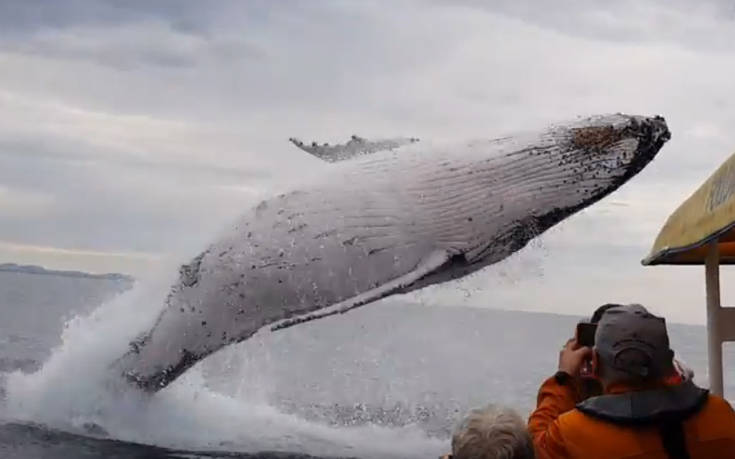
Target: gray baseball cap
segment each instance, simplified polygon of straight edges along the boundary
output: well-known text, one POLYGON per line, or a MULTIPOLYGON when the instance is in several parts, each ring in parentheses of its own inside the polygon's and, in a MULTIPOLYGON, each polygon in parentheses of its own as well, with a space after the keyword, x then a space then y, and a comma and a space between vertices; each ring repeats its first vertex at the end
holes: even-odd
POLYGON ((670 348, 665 319, 651 314, 644 306, 637 304, 632 304, 610 308, 604 312, 598 324, 595 339, 595 349, 603 363, 623 372, 637 376, 647 380, 664 376, 671 367, 673 354, 670 348))

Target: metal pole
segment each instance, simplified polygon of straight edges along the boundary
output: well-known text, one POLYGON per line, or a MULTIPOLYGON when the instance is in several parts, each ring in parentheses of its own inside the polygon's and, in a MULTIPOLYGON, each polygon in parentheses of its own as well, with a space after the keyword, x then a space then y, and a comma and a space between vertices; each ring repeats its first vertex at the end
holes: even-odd
POLYGON ((718 243, 716 239, 710 244, 705 266, 706 282, 707 316, 708 354, 708 361, 710 388, 711 393, 722 396, 723 394, 723 373, 722 350, 722 340, 719 323, 719 315, 721 307, 720 300, 719 269, 719 258, 718 243))

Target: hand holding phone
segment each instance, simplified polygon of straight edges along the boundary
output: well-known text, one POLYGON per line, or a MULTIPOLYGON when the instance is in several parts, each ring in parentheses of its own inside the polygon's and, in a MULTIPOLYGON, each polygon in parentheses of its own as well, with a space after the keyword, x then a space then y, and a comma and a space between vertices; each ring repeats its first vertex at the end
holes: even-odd
POLYGON ((591 348, 583 346, 579 346, 575 338, 568 340, 568 341, 559 353, 559 371, 563 371, 573 377, 577 377, 580 375, 580 371, 585 361, 590 359, 592 351, 591 348))

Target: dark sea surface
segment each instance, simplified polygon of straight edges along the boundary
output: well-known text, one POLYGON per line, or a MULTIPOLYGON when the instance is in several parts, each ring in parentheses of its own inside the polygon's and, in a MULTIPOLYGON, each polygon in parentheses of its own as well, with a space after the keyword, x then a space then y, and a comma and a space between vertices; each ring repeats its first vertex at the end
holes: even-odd
MULTIPOLYGON (((554 372, 559 348, 573 330, 578 317, 474 308, 412 304, 400 296, 344 314, 273 333, 265 332, 214 355, 150 401, 110 394, 99 381, 108 363, 124 349, 126 341, 144 329, 160 306, 166 287, 145 290, 121 280, 0 272, 0 457, 4 458, 285 457, 435 457, 448 450, 450 430, 467 409, 493 401, 515 407, 524 417, 532 409, 540 382, 554 372)), ((669 324, 671 339, 677 354, 694 370, 699 383, 706 384, 706 346, 703 326, 669 324)), ((726 347, 726 389, 729 396, 735 395, 735 350, 726 347)))

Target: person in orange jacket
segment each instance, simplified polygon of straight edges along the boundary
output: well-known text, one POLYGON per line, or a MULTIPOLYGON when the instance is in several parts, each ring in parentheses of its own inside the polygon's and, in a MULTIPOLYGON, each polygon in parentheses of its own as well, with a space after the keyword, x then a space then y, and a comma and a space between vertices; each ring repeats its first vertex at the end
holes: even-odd
POLYGON ((530 417, 528 426, 538 458, 654 459, 677 458, 735 458, 735 413, 726 400, 696 386, 690 379, 673 385, 668 379, 675 371, 664 319, 650 314, 642 305, 629 305, 609 308, 603 313, 596 330, 594 348, 579 346, 574 338, 567 343, 560 353, 558 372, 542 384, 537 399, 537 407, 530 417), (578 375, 583 362, 588 359, 592 360, 592 370, 602 383, 605 394, 574 403, 576 395, 573 381, 578 375))

